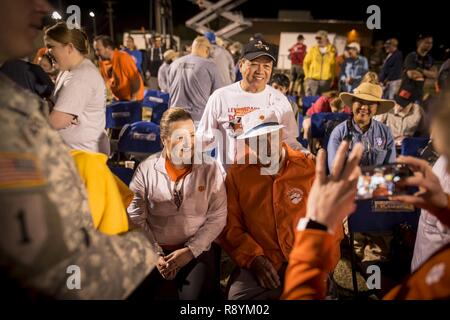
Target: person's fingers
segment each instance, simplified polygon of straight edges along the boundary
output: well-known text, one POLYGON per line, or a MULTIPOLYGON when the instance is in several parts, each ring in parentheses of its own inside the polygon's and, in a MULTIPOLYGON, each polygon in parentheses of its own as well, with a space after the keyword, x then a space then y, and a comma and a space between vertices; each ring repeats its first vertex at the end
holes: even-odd
POLYGON ((160 258, 158 261, 158 266, 161 266, 159 267, 163 269, 167 268, 168 264, 167 263, 164 259, 165 258, 160 258))
POLYGON ((268 272, 266 271, 264 271, 262 277, 264 285, 264 288, 269 289, 273 289, 274 285, 273 281, 270 276, 268 272))
POLYGON ((280 284, 280 280, 278 275, 275 269, 272 264, 269 260, 265 260, 264 267, 266 272, 266 276, 267 276, 273 289, 277 288, 280 284))
POLYGON ((268 284, 267 286, 264 276, 265 275, 259 274, 257 277, 258 282, 261 287, 266 289, 268 288, 268 284))
POLYGON ((350 174, 348 178, 348 180, 352 183, 358 184, 357 183, 362 173, 360 166, 356 166, 352 172, 350 174))
POLYGON ((165 267, 166 272, 170 272, 172 271, 178 267, 177 262, 175 256, 174 258, 170 258, 172 259, 167 260, 167 264, 166 269, 165 267))
POLYGON ((346 161, 346 157, 349 145, 349 142, 344 140, 339 146, 338 151, 337 149, 336 155, 333 161, 331 172, 331 178, 334 179, 339 179, 340 177, 346 161))
POLYGON ((421 187, 427 190, 428 190, 429 186, 427 181, 422 176, 418 175, 416 176, 405 178, 397 182, 396 185, 399 187, 403 187, 407 186, 412 187, 421 187))
POLYGON ((405 164, 409 166, 411 170, 425 172, 431 168, 428 163, 424 160, 409 156, 399 156, 395 162, 405 164))
POLYGON ((163 258, 167 261, 175 257, 175 251, 173 252, 163 258))
POLYGON ((352 174, 359 165, 364 149, 363 145, 361 143, 357 143, 353 148, 348 159, 345 169, 341 177, 340 178, 344 180, 347 180, 352 174))
POLYGON ((265 276, 266 282, 269 286, 270 289, 275 289, 277 287, 277 283, 270 270, 268 269, 266 269, 265 272, 265 276))
POLYGON ((318 152, 316 160, 316 178, 319 184, 321 185, 325 183, 326 181, 326 152, 322 149, 321 148, 318 152))
POLYGON ((280 278, 277 272, 271 272, 271 277, 275 286, 275 288, 278 288, 281 284, 280 278))
POLYGON ((271 262, 267 260, 266 261, 266 266, 272 278, 273 279, 274 279, 276 284, 279 285, 280 283, 280 279, 276 270, 273 266, 271 262))

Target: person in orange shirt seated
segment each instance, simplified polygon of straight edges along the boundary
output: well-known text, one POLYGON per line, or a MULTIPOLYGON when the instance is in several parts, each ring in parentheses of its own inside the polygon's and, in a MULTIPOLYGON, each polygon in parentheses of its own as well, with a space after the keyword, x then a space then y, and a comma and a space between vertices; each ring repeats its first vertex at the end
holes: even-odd
MULTIPOLYGON (((284 299, 324 299, 326 292, 326 275, 332 268, 332 257, 328 252, 333 243, 333 237, 328 231, 341 224, 344 219, 355 210, 356 187, 360 170, 358 166, 364 149, 362 145, 358 144, 353 147, 347 163, 345 161, 349 146, 345 140, 340 146, 335 159, 331 175, 326 177, 325 151, 320 150, 317 159, 316 177, 307 205, 307 218, 315 221, 315 225, 299 224, 296 234, 295 245, 290 255, 283 296, 284 299)), ((412 300, 450 299, 450 244, 446 244, 433 254, 415 271, 405 279, 403 283, 392 289, 383 299, 412 300)), ((450 195, 445 193, 438 178, 433 172, 431 167, 426 161, 410 157, 398 157, 397 162, 407 164, 415 175, 397 183, 407 186, 420 187, 420 191, 413 195, 404 195, 392 197, 393 201, 401 201, 426 210, 432 214, 443 224, 450 227, 450 195)), ((435 148, 448 159, 450 155, 450 129, 448 125, 450 118, 450 93, 447 93, 437 105, 432 125, 435 131, 435 148)), ((446 170, 450 172, 450 166, 446 170)))
MULTIPOLYGON (((226 179, 228 211, 227 224, 219 239, 219 243, 237 265, 229 280, 228 300, 278 299, 282 292, 282 285, 288 258, 294 242, 294 231, 297 220, 306 215, 306 202, 313 182, 315 169, 314 161, 302 152, 294 150, 282 142, 281 126, 274 112, 263 110, 256 110, 242 117, 242 122, 244 133, 237 138, 248 151, 242 153, 245 161, 239 161, 231 167, 226 179)), ((342 237, 342 228, 336 232, 335 253, 339 258, 339 241, 342 237)))
POLYGON ((144 86, 142 78, 132 57, 127 53, 116 49, 114 43, 109 37, 101 35, 96 37, 93 44, 96 56, 100 59, 100 71, 107 85, 117 100, 142 100, 144 97, 144 86))

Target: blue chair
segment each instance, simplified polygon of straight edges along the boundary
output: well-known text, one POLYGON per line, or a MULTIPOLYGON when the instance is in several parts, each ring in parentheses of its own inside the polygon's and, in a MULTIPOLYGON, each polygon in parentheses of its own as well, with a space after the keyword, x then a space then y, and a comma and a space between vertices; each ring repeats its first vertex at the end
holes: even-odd
POLYGON ((287 95, 287 97, 288 101, 292 103, 292 102, 297 103, 297 101, 298 97, 294 95, 287 95))
POLYGON ((121 179, 128 187, 132 179, 134 172, 135 171, 129 168, 114 166, 109 166, 111 172, 121 179))
POLYGON ((147 90, 145 93, 143 102, 142 104, 144 108, 150 108, 152 111, 152 115, 151 122, 158 124, 160 123, 162 115, 168 108, 169 102, 169 94, 156 90, 147 90))
POLYGON ((306 114, 306 111, 321 97, 319 96, 306 96, 302 98, 302 104, 303 114, 306 114))
POLYGON ((156 153, 162 150, 160 138, 160 129, 158 125, 151 122, 141 121, 125 126, 122 130, 119 136, 118 147, 118 151, 126 154, 130 154, 141 160, 154 153, 156 153))
POLYGON ((353 247, 354 241, 354 232, 374 233, 392 232, 397 225, 404 224, 410 226, 413 230, 417 230, 420 214, 420 209, 397 202, 384 200, 361 200, 357 202, 357 209, 348 219, 348 227, 351 252, 351 262, 353 289, 356 297, 358 294, 358 288, 356 276, 356 254, 353 247))
POLYGON ((121 129, 124 125, 134 123, 142 120, 142 107, 141 102, 137 101, 118 101, 112 103, 106 107, 106 129, 121 129))
POLYGON ((429 138, 421 137, 407 137, 402 141, 401 150, 401 154, 407 156, 411 156, 418 157, 420 154, 421 150, 423 150, 427 145, 429 141, 429 138))
POLYGON ((303 136, 302 132, 304 116, 303 115, 300 111, 297 116, 298 130, 298 136, 297 141, 305 148, 309 147, 308 146, 308 140, 304 139, 303 136))

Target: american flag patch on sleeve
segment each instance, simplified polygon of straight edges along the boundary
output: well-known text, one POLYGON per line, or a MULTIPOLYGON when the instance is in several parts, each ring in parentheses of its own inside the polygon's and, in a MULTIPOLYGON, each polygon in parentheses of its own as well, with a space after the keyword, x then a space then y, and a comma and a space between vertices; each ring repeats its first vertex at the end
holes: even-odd
POLYGON ((0 189, 6 189, 23 188, 41 186, 45 184, 45 179, 38 164, 38 160, 33 154, 25 153, 20 153, 0 152, 0 189))

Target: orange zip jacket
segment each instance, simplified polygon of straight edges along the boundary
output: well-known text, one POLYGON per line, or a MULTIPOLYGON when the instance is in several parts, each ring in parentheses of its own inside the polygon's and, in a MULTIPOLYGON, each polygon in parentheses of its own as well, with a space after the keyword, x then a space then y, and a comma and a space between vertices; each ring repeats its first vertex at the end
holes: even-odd
POLYGON ((227 224, 219 239, 219 243, 240 268, 249 268, 254 258, 261 255, 267 256, 277 270, 287 261, 294 242, 294 232, 298 219, 305 216, 307 199, 315 176, 315 163, 303 153, 292 149, 284 143, 284 147, 287 152, 287 161, 281 175, 275 177, 261 174, 259 165, 235 165, 231 167, 226 179, 228 206, 227 224))
MULTIPOLYGON (((298 300, 303 299, 325 299, 327 274, 333 269, 334 258, 329 252, 333 245, 334 237, 326 232, 318 230, 305 230, 296 233, 295 245, 291 253, 285 279, 285 285, 282 299, 298 300)), ((449 243, 427 260, 418 270, 413 273, 400 285, 391 290, 384 298, 388 300, 412 300, 423 299, 427 300, 436 299, 450 299, 450 245, 449 243)), ((442 222, 450 226, 450 195, 449 198, 449 209, 434 213, 442 222)))

